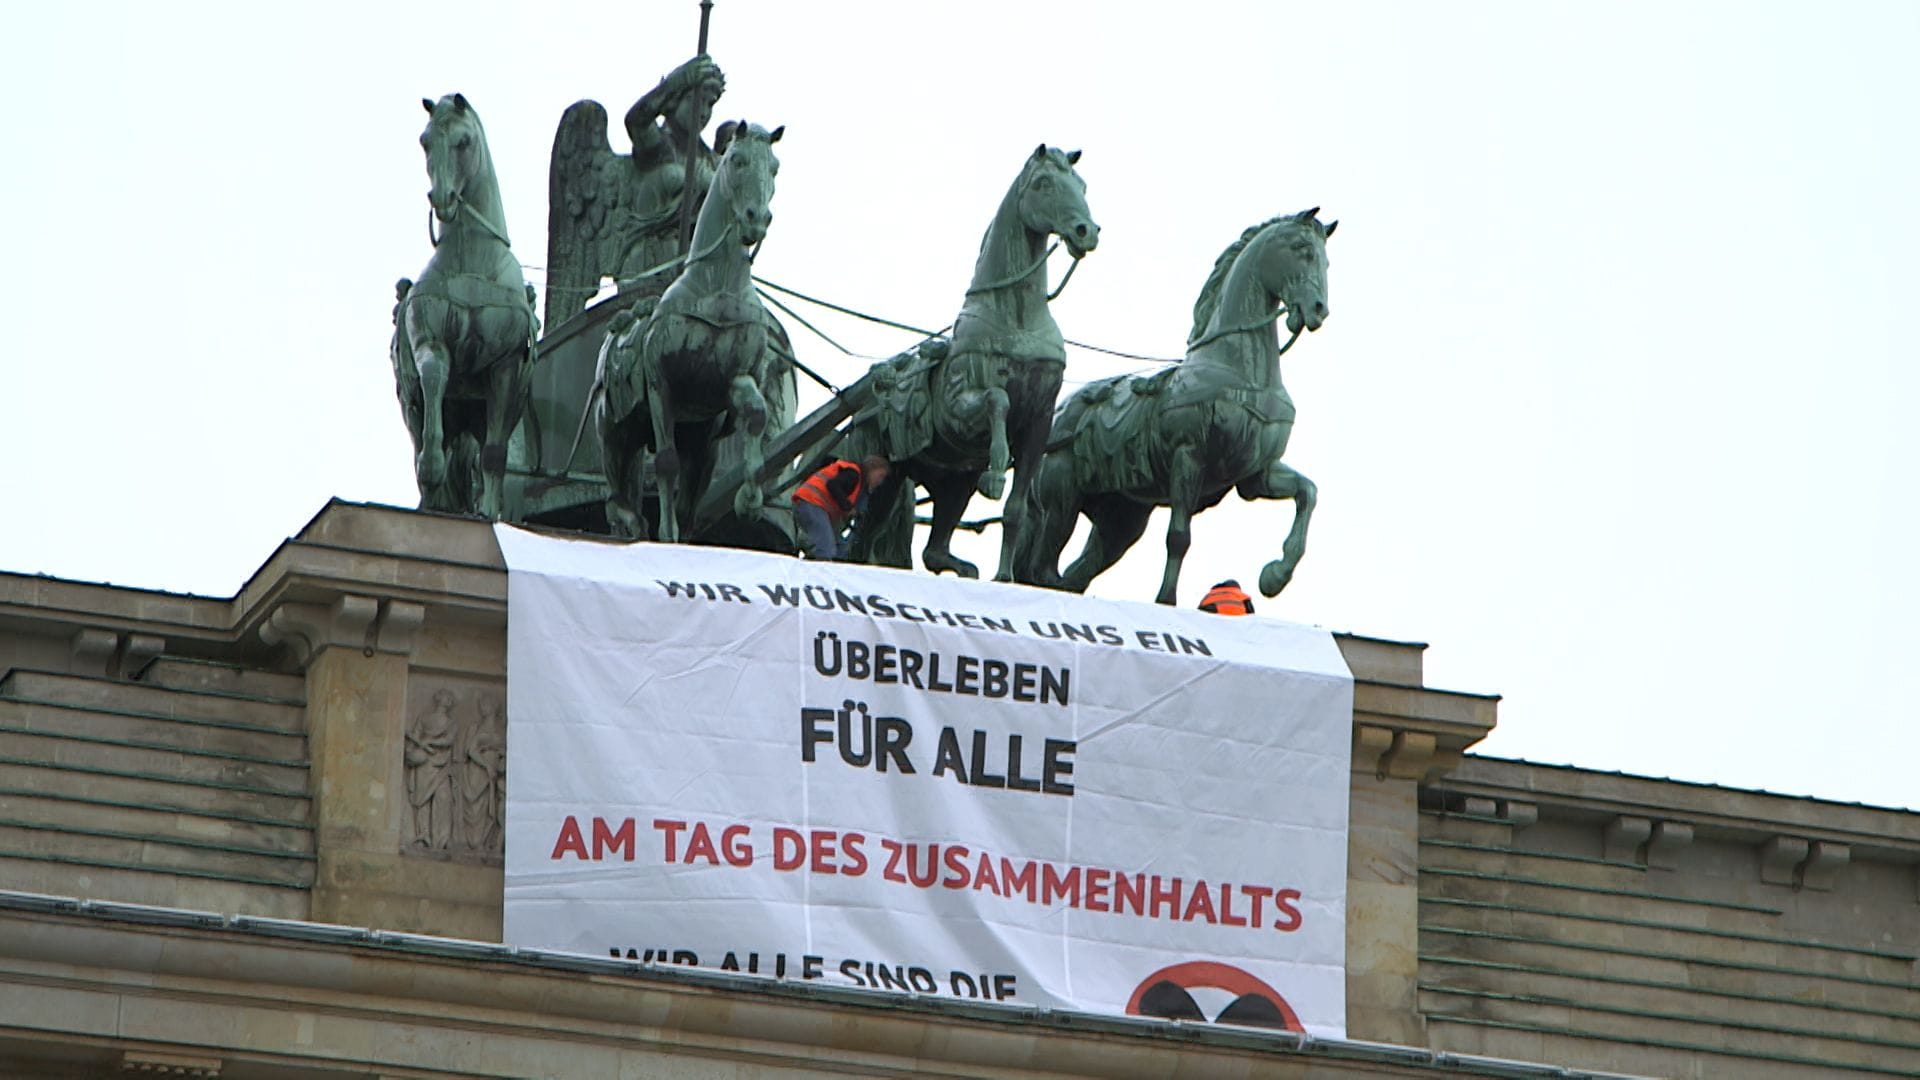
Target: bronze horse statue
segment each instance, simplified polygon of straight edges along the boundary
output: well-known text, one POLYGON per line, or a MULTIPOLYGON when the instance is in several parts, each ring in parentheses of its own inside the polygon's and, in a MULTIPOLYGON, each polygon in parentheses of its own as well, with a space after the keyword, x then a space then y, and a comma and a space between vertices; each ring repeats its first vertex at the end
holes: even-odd
MULTIPOLYGON (((750 473, 760 469, 768 423, 791 424, 797 394, 781 334, 752 286, 751 253, 767 234, 778 163, 771 149, 785 129, 768 130, 742 121, 720 129, 721 158, 695 224, 690 251, 678 276, 654 305, 637 305, 631 321, 618 315, 601 352, 583 426, 591 420, 600 438, 610 491, 606 515, 615 535, 645 538, 644 479, 650 459, 659 509, 654 539, 678 542, 680 516, 689 510, 716 463, 719 438, 730 433, 750 473)), ((736 491, 732 507, 742 519, 757 516, 764 498, 760 486, 748 482, 736 491)))
POLYGON ((430 120, 421 138, 431 180, 429 232, 436 250, 417 281, 400 283, 391 354, 403 413, 416 450, 416 476, 422 508, 501 517, 508 438, 520 418, 536 356, 533 344, 538 330, 531 293, 508 239, 497 180, 480 118, 461 94, 453 94, 436 101, 422 99, 430 120))
POLYGON ((1139 539, 1155 506, 1171 507, 1166 566, 1157 601, 1173 604, 1192 514, 1216 504, 1233 488, 1245 499, 1293 499, 1296 512, 1280 558, 1265 564, 1258 583, 1263 594, 1274 597, 1288 584, 1303 553, 1317 491, 1309 479, 1282 462, 1296 414, 1280 378, 1279 358, 1304 330, 1318 330, 1327 314, 1325 242, 1338 222, 1321 225, 1316 208, 1251 227, 1218 258, 1195 306, 1185 361, 1144 376, 1122 376, 1089 383, 1061 405, 1029 495, 1030 528, 1014 537, 1018 581, 1080 593, 1139 539), (1088 516, 1093 530, 1081 555, 1061 575, 1057 563, 1080 514, 1088 516), (1281 346, 1276 325, 1283 315, 1291 337, 1281 346))
MULTIPOLYGON (((847 443, 861 453, 881 452, 895 463, 895 480, 873 494, 867 517, 874 525, 853 551, 858 560, 905 567, 911 564, 914 484, 925 486, 933 500, 932 528, 922 559, 925 569, 977 578, 978 568, 950 553, 950 540, 976 487, 989 498, 1001 497, 1010 465, 1015 473, 1004 513, 1003 538, 1019 532, 1032 467, 1040 455, 1064 376, 1064 339, 1050 312, 1045 270, 1051 238, 1057 236, 1076 260, 1097 247, 1099 231, 1085 204, 1085 183, 1073 169, 1082 156, 1041 145, 1027 158, 984 235, 973 276, 948 346, 919 349, 919 357, 937 357, 903 371, 900 358, 874 367, 895 423, 856 425, 847 443)), ((1011 580, 1013 546, 1004 540, 999 578, 1011 580)))

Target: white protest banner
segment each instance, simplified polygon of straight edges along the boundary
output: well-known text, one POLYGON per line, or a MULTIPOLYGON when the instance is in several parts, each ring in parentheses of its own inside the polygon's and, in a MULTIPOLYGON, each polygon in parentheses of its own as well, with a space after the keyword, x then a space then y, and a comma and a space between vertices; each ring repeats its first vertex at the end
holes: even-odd
POLYGON ((502 526, 497 532, 509 570, 509 757, 504 927, 506 943, 946 997, 1098 1012, 1260 1024, 1343 1038, 1346 872, 1352 679, 1330 633, 1261 616, 1237 617, 726 549, 559 539, 502 526))

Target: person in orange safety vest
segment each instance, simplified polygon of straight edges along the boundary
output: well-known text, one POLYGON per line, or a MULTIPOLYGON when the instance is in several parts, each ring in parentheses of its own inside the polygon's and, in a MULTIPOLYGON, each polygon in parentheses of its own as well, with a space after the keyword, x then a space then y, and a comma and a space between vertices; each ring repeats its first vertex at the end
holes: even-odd
POLYGON ((1242 590, 1236 580, 1229 579, 1213 586, 1198 605, 1201 610, 1220 615, 1248 615, 1254 612, 1253 600, 1242 590))
POLYGON ((837 561, 845 557, 849 546, 846 533, 849 520, 863 509, 866 495, 885 481, 890 470, 888 459, 870 454, 858 463, 839 459, 812 474, 792 495, 792 504, 796 522, 800 526, 802 547, 809 558, 837 561))

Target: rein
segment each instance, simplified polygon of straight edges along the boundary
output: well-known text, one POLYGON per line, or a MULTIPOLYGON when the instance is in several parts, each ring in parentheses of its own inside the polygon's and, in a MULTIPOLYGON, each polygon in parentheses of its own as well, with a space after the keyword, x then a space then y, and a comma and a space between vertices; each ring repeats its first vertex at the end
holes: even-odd
MULTIPOLYGON (((1224 337, 1237 334, 1263 330, 1277 322, 1287 309, 1283 304, 1272 316, 1244 325, 1230 327, 1214 331, 1189 344, 1187 348, 1189 355, 1194 351, 1224 337)), ((1284 355, 1300 335, 1301 331, 1295 329, 1285 344, 1281 346, 1276 357, 1284 355)))
MULTIPOLYGON (((1059 243, 1055 242, 1049 246, 1041 256, 1024 270, 1010 277, 985 285, 971 287, 967 289, 965 295, 971 296, 984 294, 1022 283, 1046 265, 1051 255, 1058 250, 1059 243)), ((1082 256, 1073 256, 1073 263, 1059 285, 1046 299, 1050 302, 1062 292, 1071 278, 1082 256)))
MULTIPOLYGON (((480 226, 483 230, 505 245, 511 246, 511 242, 501 229, 497 228, 482 214, 476 211, 470 215, 480 226)), ((430 202, 428 224, 429 237, 433 247, 439 247, 443 236, 436 234, 434 212, 430 202)), ((463 196, 457 194, 454 204, 454 213, 449 222, 458 220, 461 212, 470 209, 463 196)))

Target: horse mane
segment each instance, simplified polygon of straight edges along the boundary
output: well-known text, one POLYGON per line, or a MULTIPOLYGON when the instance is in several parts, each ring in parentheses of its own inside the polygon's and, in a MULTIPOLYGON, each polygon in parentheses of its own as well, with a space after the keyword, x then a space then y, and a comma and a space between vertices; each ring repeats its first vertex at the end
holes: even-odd
POLYGON ((1202 289, 1194 307, 1194 322, 1187 341, 1190 346, 1204 335, 1219 304, 1221 291, 1228 273, 1238 257, 1253 240, 1265 230, 1279 222, 1299 219, 1297 214, 1282 214, 1249 228, 1217 257, 1214 267, 1202 289))

